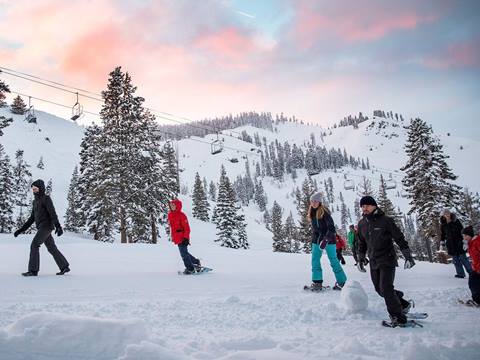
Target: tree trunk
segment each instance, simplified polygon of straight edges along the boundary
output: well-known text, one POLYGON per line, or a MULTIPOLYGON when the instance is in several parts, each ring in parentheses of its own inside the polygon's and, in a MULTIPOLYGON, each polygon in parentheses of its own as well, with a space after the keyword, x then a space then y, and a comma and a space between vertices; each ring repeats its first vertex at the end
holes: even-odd
POLYGON ((157 228, 155 220, 155 218, 152 214, 151 216, 151 226, 152 238, 152 242, 153 244, 157 244, 157 228))
POLYGON ((425 237, 425 244, 429 261, 430 262, 432 263, 433 261, 433 256, 431 246, 431 242, 429 238, 430 237, 425 237))
POLYGON ((125 213, 125 209, 122 207, 121 206, 120 213, 120 223, 121 239, 121 243, 127 243, 126 224, 125 213))

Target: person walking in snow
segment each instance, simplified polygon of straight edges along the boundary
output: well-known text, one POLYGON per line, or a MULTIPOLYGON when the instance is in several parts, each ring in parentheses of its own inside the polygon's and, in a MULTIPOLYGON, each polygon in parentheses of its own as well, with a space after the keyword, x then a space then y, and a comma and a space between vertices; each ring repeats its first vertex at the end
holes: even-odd
POLYGON ((466 251, 463 246, 463 242, 462 231, 463 227, 456 215, 445 209, 440 219, 441 231, 441 243, 446 246, 448 254, 452 256, 453 263, 456 270, 455 278, 465 278, 465 274, 464 267, 468 274, 470 274, 472 270, 470 263, 466 256, 466 251))
POLYGON ((373 284, 377 293, 384 298, 393 326, 404 326, 407 322, 406 315, 410 309, 411 303, 404 299, 404 293, 394 288, 395 269, 398 265, 397 258, 393 242, 398 245, 405 259, 404 269, 409 269, 415 265, 409 246, 403 234, 392 218, 388 216, 378 207, 376 202, 372 196, 364 196, 360 201, 360 205, 363 213, 363 217, 358 224, 358 267, 360 271, 365 272, 366 256, 368 252, 370 262, 370 273, 373 284))
POLYGON ((336 247, 337 259, 340 261, 342 265, 345 265, 346 263, 342 253, 343 250, 346 246, 346 242, 344 238, 342 237, 337 233, 336 234, 336 247))
POLYGON ((190 228, 187 217, 183 211, 182 213, 182 203, 179 199, 170 200, 169 206, 170 210, 168 214, 168 220, 170 227, 172 241, 178 246, 180 254, 184 264, 185 268, 183 273, 187 275, 192 274, 201 269, 201 264, 199 260, 189 253, 188 249, 188 245, 190 245, 190 228))
POLYGON ((336 231, 334 223, 329 211, 321 202, 322 194, 319 192, 314 194, 310 198, 310 205, 308 211, 308 219, 310 220, 312 228, 311 251, 312 283, 310 289, 314 291, 318 291, 323 289, 323 273, 321 263, 321 257, 324 249, 326 251, 328 258, 336 279, 336 283, 334 289, 340 290, 344 285, 347 279, 343 269, 339 262, 336 252, 336 241, 335 237, 336 231))
POLYGON ((468 243, 468 252, 470 256, 472 263, 472 271, 470 272, 468 284, 472 294, 472 300, 467 301, 467 304, 471 302, 473 305, 480 306, 480 235, 475 235, 472 225, 467 227, 462 230, 463 239, 468 243))
POLYGON ((46 188, 43 180, 36 180, 31 186, 34 197, 31 215, 24 225, 14 233, 14 238, 27 230, 34 222, 37 228, 37 232, 32 241, 30 249, 30 257, 28 267, 28 271, 21 274, 24 276, 37 276, 39 271, 40 261, 40 257, 39 252, 40 246, 44 243, 49 253, 53 256, 56 263, 60 270, 56 275, 63 275, 70 271, 69 264, 63 254, 59 251, 51 234, 54 229, 57 236, 63 235, 63 230, 60 224, 52 201, 49 195, 45 195, 46 188))
POLYGON ((352 250, 352 254, 355 261, 355 266, 357 266, 358 259, 357 258, 357 233, 356 235, 357 230, 353 224, 349 226, 349 231, 347 234, 347 238, 348 244, 351 250, 352 250))

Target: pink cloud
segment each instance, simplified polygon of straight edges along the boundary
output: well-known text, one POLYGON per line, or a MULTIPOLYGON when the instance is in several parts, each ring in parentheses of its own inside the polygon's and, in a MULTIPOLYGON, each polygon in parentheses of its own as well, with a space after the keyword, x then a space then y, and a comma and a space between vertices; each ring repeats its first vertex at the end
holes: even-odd
POLYGON ((438 15, 432 14, 423 15, 413 9, 403 8, 396 10, 380 5, 374 7, 372 3, 356 2, 348 3, 333 7, 328 6, 320 7, 314 3, 306 1, 301 1, 297 9, 294 29, 295 37, 302 48, 308 48, 321 39, 340 40, 347 43, 358 42, 366 42, 381 39, 394 32, 403 30, 407 31, 416 29, 421 24, 432 22, 438 19, 438 15))
POLYGON ((455 43, 449 45, 444 51, 421 60, 422 64, 429 68, 441 70, 463 67, 480 67, 480 41, 470 41, 455 43))

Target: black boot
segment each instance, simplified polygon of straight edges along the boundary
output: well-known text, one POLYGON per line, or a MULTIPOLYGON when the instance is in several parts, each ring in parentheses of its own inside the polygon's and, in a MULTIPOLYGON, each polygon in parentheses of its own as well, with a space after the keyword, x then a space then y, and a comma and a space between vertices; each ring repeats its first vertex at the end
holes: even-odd
POLYGON ((71 270, 69 268, 67 265, 67 267, 61 270, 60 272, 56 273, 56 275, 63 275, 71 270))
POLYGON ((38 272, 31 271, 27 271, 29 272, 22 273, 22 276, 28 277, 33 276, 37 276, 38 274, 38 272))

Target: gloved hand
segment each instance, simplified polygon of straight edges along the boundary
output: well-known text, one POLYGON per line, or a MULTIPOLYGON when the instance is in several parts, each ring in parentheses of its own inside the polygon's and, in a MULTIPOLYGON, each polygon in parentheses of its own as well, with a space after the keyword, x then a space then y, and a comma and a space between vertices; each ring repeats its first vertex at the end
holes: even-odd
POLYGON ((412 268, 415 264, 415 262, 411 254, 411 252, 409 248, 402 250, 402 253, 405 259, 404 269, 408 269, 412 268))
POLYGON ((367 265, 367 262, 365 254, 359 254, 358 256, 357 269, 361 272, 366 272, 365 266, 367 265))
POLYGON ((327 244, 327 240, 325 237, 320 243, 319 245, 320 249, 325 249, 325 248, 327 244))
POLYGON ((189 239, 185 238, 184 238, 181 244, 184 245, 190 245, 190 243, 189 239))
POLYGON ((61 226, 59 225, 57 225, 55 230, 55 234, 59 237, 63 234, 63 230, 61 226))
POLYGON ((16 230, 14 233, 14 237, 16 237, 14 238, 19 237, 17 236, 21 234, 21 231, 20 230, 16 230))

